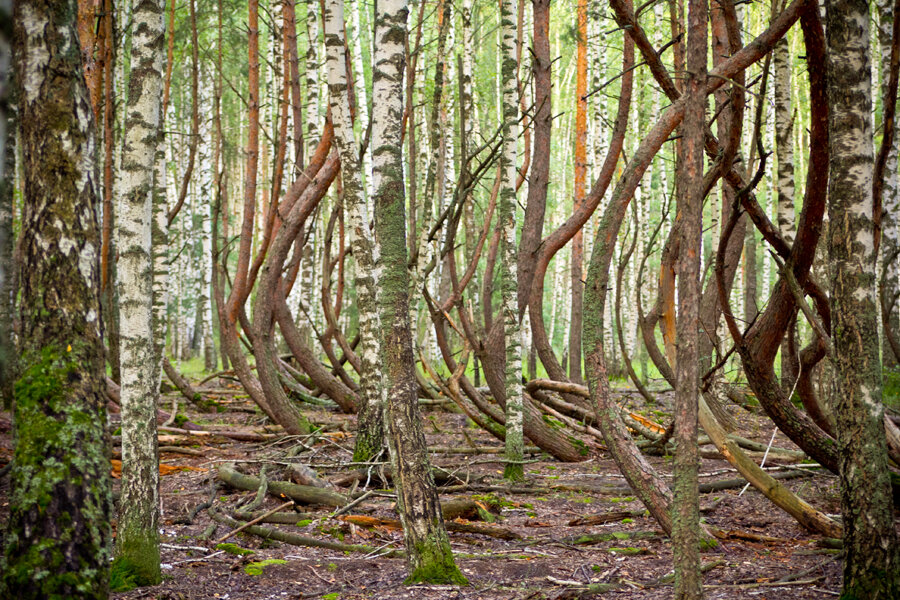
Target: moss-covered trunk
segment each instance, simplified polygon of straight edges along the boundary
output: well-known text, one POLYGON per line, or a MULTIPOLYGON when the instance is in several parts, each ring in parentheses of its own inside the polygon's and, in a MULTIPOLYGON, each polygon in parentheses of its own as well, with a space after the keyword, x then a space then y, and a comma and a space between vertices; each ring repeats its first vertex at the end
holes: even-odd
POLYGON ((105 428, 104 360, 99 280, 98 174, 95 165, 96 140, 93 115, 82 71, 80 48, 75 28, 76 3, 38 0, 16 3, 15 30, 25 187, 18 273, 21 329, 19 353, 22 371, 15 385, 15 453, 11 481, 10 514, 0 571, 0 598, 107 598, 111 507, 108 438, 105 428))
POLYGON ((379 285, 377 300, 382 336, 382 358, 387 396, 385 422, 398 500, 398 508, 404 530, 410 574, 408 582, 465 583, 465 578, 455 565, 447 534, 440 515, 437 495, 429 464, 425 439, 418 407, 409 313, 409 274, 407 268, 407 257, 401 136, 404 53, 408 9, 406 0, 381 0, 376 7, 373 70, 373 168, 375 195, 375 253, 378 261, 379 285))

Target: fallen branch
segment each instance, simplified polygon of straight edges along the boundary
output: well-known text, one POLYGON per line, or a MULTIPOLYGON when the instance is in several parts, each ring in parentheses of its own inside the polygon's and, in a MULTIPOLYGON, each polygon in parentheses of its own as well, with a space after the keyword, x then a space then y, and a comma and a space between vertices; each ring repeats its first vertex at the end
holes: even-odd
MULTIPOLYGON (((324 548, 341 552, 374 553, 379 549, 363 545, 346 544, 319 539, 255 525, 247 526, 243 531, 266 539, 270 539, 297 546, 324 548)), ((226 515, 219 512, 212 506, 208 511, 211 518, 216 521, 234 528, 240 527, 242 523, 226 515)), ((400 557, 405 556, 405 552, 397 550, 384 552, 383 556, 394 557, 400 557)))
POLYGON ((566 537, 561 540, 562 542, 574 545, 590 545, 612 541, 618 541, 628 539, 632 540, 651 539, 662 536, 662 532, 652 531, 634 531, 632 532, 610 532, 566 537))

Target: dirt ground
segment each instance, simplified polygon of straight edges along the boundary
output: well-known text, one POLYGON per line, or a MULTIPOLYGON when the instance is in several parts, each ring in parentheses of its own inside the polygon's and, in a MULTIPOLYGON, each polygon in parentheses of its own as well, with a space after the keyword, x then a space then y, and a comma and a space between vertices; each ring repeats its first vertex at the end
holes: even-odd
MULTIPOLYGON (((404 585, 405 560, 382 555, 403 548, 402 533, 383 520, 397 519, 389 489, 368 497, 341 516, 332 517, 335 507, 298 506, 295 510, 314 513, 295 525, 262 525, 327 541, 368 546, 372 551, 352 552, 286 544, 243 533, 229 536, 227 542, 254 553, 241 556, 217 549, 213 541, 229 533, 233 527, 215 523, 202 505, 209 501, 219 513, 231 514, 255 500, 256 492, 232 489, 217 478, 218 466, 231 463, 241 472, 257 475, 264 464, 269 481, 290 479, 285 466, 294 463, 310 466, 324 482, 346 479, 350 469, 367 468, 364 480, 333 489, 357 497, 366 489, 379 489, 380 465, 347 466, 352 454, 355 418, 320 409, 308 411, 311 420, 324 426, 322 435, 303 438, 278 436, 237 389, 221 388, 213 397, 225 411, 206 415, 179 401, 179 413, 208 430, 264 433, 266 440, 239 441, 221 436, 187 436, 165 432, 160 445, 177 450, 161 452, 163 583, 112 595, 117 598, 265 600, 320 597, 329 600, 414 598, 418 600, 456 599, 493 600, 610 597, 625 600, 672 598, 670 544, 636 499, 599 443, 589 444, 590 459, 578 464, 562 464, 542 454, 531 454, 526 469, 527 482, 513 488, 503 483, 498 441, 472 426, 463 415, 426 406, 424 420, 433 462, 453 474, 441 492, 441 500, 469 498, 500 513, 494 524, 457 519, 460 529, 471 523, 507 537, 451 531, 451 544, 470 586, 404 585), (631 513, 599 525, 577 524, 576 520, 622 512, 631 513), (588 543, 579 536, 612 533, 610 541, 588 543), (474 447, 492 447, 496 453, 475 453, 474 447), (272 559, 279 561, 261 566, 253 564, 272 559)), ((742 493, 740 487, 700 495, 704 521, 733 534, 703 554, 707 599, 790 599, 838 597, 841 583, 840 556, 751 488, 742 493)), ((791 490, 829 515, 839 512, 837 479, 817 470, 813 475, 784 482, 791 490)), ((734 407, 743 436, 768 444, 773 428, 769 420, 734 407)), ((739 477, 724 460, 703 459, 701 483, 739 477)), ((631 407, 662 423, 669 399, 662 397, 660 406, 646 408, 637 395, 625 393, 621 398, 631 407)), ((11 457, 9 413, 0 413, 0 467, 11 457)), ((0 479, 0 522, 8 518, 9 477, 0 479)), ((671 474, 671 457, 649 457, 662 473, 671 474)), ((255 512, 275 508, 285 500, 269 494, 255 512)), ((796 449, 779 433, 774 446, 796 449)), ((172 396, 165 396, 160 408, 171 411, 172 396)))

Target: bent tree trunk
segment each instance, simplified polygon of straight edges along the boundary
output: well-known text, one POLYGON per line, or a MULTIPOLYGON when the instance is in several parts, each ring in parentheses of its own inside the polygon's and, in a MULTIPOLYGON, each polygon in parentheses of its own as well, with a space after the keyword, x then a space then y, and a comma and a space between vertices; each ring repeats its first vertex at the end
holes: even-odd
POLYGON ((21 337, 20 355, 21 375, 15 385, 15 451, 11 476, 10 513, 0 568, 0 596, 10 598, 107 598, 111 507, 108 448, 105 435, 106 407, 100 291, 100 234, 97 214, 99 195, 95 165, 96 141, 93 116, 83 75, 74 21, 76 2, 18 1, 14 20, 20 81, 24 84, 19 99, 25 187, 19 264, 21 337))

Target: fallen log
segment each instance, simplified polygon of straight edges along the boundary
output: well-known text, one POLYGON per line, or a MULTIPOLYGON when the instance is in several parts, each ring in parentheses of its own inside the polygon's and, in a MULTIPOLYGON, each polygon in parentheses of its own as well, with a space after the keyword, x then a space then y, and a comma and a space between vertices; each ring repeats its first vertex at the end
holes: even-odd
MULTIPOLYGON (((290 532, 286 532, 257 525, 247 526, 243 531, 267 539, 271 539, 297 546, 316 547, 345 552, 353 552, 370 554, 376 552, 380 549, 363 545, 347 544, 309 537, 290 532)), ((212 507, 207 511, 212 519, 233 528, 240 527, 244 524, 222 513, 212 507)), ((404 557, 405 552, 397 550, 386 551, 382 556, 393 557, 404 557)))
MULTIPOLYGON (((321 488, 296 484, 284 481, 268 481, 268 492, 277 497, 286 497, 307 504, 317 504, 335 507, 341 507, 352 501, 349 497, 333 491, 321 488)), ((218 467, 218 478, 234 488, 252 491, 256 491, 260 485, 260 479, 249 475, 242 474, 228 465, 224 464, 218 467)))

